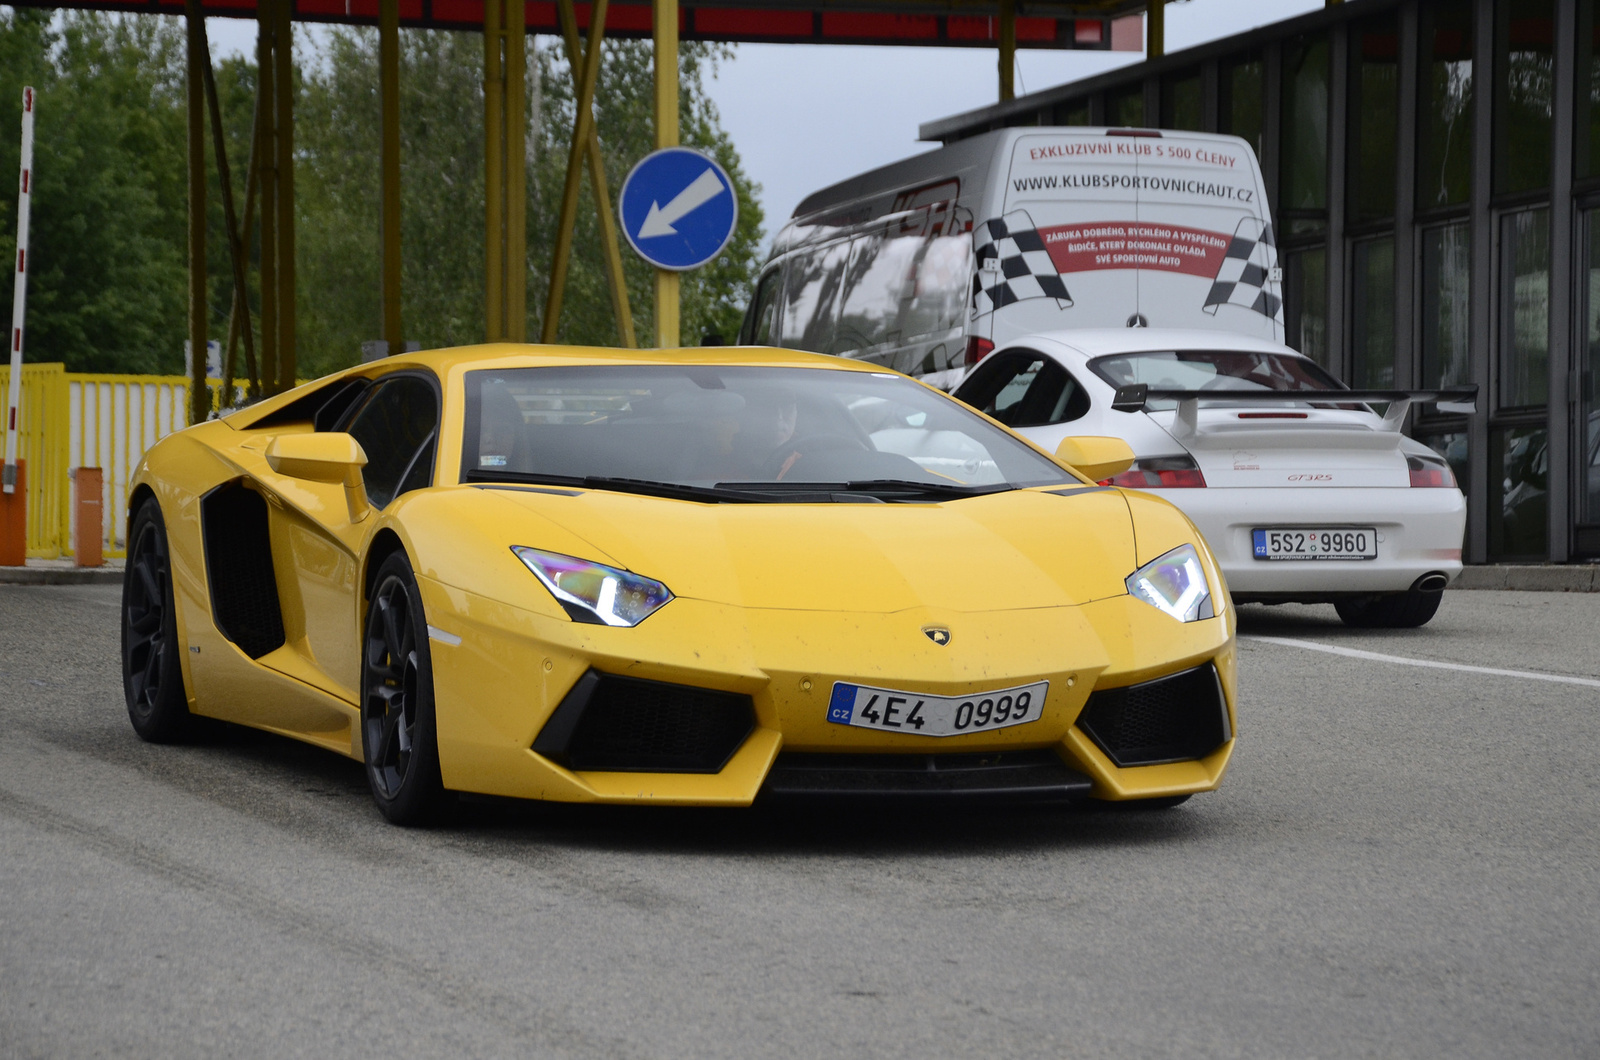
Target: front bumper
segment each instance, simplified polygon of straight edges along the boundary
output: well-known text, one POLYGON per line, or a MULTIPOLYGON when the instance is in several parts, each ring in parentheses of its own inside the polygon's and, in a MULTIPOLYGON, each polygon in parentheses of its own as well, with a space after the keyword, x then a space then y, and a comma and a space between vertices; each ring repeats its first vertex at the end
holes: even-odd
POLYGON ((1465 498, 1458 490, 1439 488, 1210 488, 1149 490, 1178 506, 1201 531, 1223 571, 1231 593, 1237 598, 1307 595, 1315 596, 1404 591, 1423 575, 1437 570, 1454 582, 1461 569, 1461 549, 1466 516, 1465 498), (1254 559, 1252 531, 1256 528, 1301 526, 1375 527, 1378 533, 1376 560, 1268 561, 1254 559))
POLYGON ((431 642, 442 780, 451 790, 555 801, 747 806, 759 795, 781 751, 807 755, 961 755, 1047 751, 1086 781, 1088 794, 1105 800, 1157 797, 1211 790, 1221 781, 1234 746, 1234 647, 1232 609, 1213 619, 1183 624, 1125 595, 1074 607, 971 614, 918 611, 884 615, 749 610, 680 597, 639 627, 616 629, 540 616, 424 578, 420 580, 429 623, 461 641, 431 642), (570 769, 533 748, 552 715, 584 675, 591 671, 748 696, 756 719, 748 735, 716 773, 570 769), (1092 691, 1135 684, 1207 664, 1216 667, 1226 705, 1228 738, 1200 759, 1120 767, 1076 723, 1092 691), (825 719, 834 680, 957 696, 1047 679, 1051 685, 1039 720, 1008 728, 941 738, 831 724, 825 719), (953 631, 950 645, 934 645, 919 630, 935 623, 953 631))

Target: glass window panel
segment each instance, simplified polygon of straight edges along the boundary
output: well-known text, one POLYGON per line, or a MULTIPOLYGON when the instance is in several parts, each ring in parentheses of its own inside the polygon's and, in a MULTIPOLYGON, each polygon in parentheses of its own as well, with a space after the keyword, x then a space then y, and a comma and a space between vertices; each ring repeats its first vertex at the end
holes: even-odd
POLYGON ((1286 252, 1286 298, 1287 344, 1324 367, 1328 367, 1327 332, 1327 302, 1326 249, 1320 246, 1286 252))
POLYGON ((1356 75, 1351 82, 1352 157, 1351 162, 1351 211, 1356 222, 1391 217, 1394 211, 1397 136, 1398 82, 1398 26, 1393 14, 1359 23, 1353 36, 1358 60, 1356 75))
POLYGON ((1491 494, 1499 496, 1498 512, 1490 510, 1489 553, 1491 559, 1543 559, 1548 550, 1548 432, 1543 425, 1504 428, 1490 431, 1491 477, 1499 471, 1499 480, 1492 483, 1491 494))
POLYGON ((1501 223, 1502 253, 1501 289, 1500 402, 1501 407, 1539 406, 1546 403, 1548 392, 1549 334, 1549 212, 1546 207, 1502 216, 1501 223))
POLYGON ((1219 109, 1222 131, 1242 138, 1248 142, 1259 158, 1262 150, 1264 82, 1263 65, 1259 59, 1252 58, 1224 65, 1221 73, 1220 86, 1223 97, 1219 109))
POLYGON ((1174 130, 1202 131, 1202 86, 1200 73, 1194 72, 1181 77, 1164 79, 1162 85, 1162 112, 1161 127, 1174 130))
POLYGON ((1291 41, 1284 51, 1283 136, 1283 208, 1291 210, 1324 210, 1327 204, 1328 90, 1329 52, 1327 38, 1319 36, 1291 41))
POLYGON ((1353 323, 1353 370, 1351 382, 1355 388, 1388 388, 1395 385, 1395 353, 1394 242, 1392 237, 1361 241, 1354 246, 1353 323))
POLYGON ((930 208, 934 218, 953 218, 955 210, 952 202, 922 208, 900 219, 890 219, 880 231, 858 235, 853 242, 836 333, 826 352, 842 354, 946 330, 959 325, 967 291, 971 239, 969 235, 942 235, 946 223, 928 224, 930 208))
POLYGON ((1600 0, 1582 0, 1579 5, 1579 30, 1577 72, 1578 80, 1575 149, 1576 174, 1581 177, 1600 174, 1600 0))
POLYGON ((1059 126, 1086 126, 1091 124, 1091 115, 1089 99, 1081 99, 1058 104, 1052 110, 1052 123, 1059 126))
POLYGON ((958 327, 962 324, 967 306, 971 268, 971 236, 963 233, 955 235, 933 235, 924 243, 921 257, 914 263, 911 290, 907 300, 901 307, 903 314, 901 329, 908 338, 928 335, 958 327))
POLYGON ((1470 460, 1469 441, 1469 434, 1465 431, 1457 431, 1418 435, 1418 440, 1427 445, 1447 461, 1456 480, 1457 485, 1465 494, 1469 481, 1470 460))
POLYGON ((1143 127, 1145 122, 1143 86, 1136 86, 1131 89, 1108 95, 1106 105, 1108 126, 1143 127))
POLYGON ((773 329, 781 290, 782 272, 774 270, 761 278, 741 339, 745 344, 771 345, 774 340, 773 329))
POLYGON ((1419 209, 1467 202, 1470 186, 1471 158, 1471 117, 1474 79, 1472 63, 1472 21, 1470 0, 1442 0, 1422 6, 1422 34, 1424 63, 1420 88, 1421 114, 1419 123, 1418 194, 1419 209))
POLYGON ((1421 235, 1422 274, 1421 341, 1422 384, 1425 388, 1467 384, 1471 378, 1470 359, 1470 233, 1466 222, 1424 229, 1421 235))
POLYGON ((1497 194, 1546 188, 1550 183, 1553 86, 1553 0, 1502 0, 1498 6, 1495 42, 1497 73, 1494 186, 1497 194))
POLYGON ((822 352, 833 342, 839 299, 850 248, 850 240, 839 241, 798 253, 788 272, 785 295, 786 302, 780 325, 781 331, 780 345, 790 348, 822 352))
POLYGON ((397 494, 403 477, 421 448, 430 438, 438 422, 438 404, 433 387, 425 380, 412 376, 402 376, 380 384, 373 395, 356 415, 347 430, 360 443, 368 461, 361 471, 370 502, 377 508, 385 507, 397 494))
POLYGON ((1585 216, 1587 227, 1587 284, 1584 310, 1586 321, 1586 356, 1580 371, 1579 397, 1583 417, 1582 502, 1584 522, 1600 524, 1600 211, 1588 211, 1585 216))

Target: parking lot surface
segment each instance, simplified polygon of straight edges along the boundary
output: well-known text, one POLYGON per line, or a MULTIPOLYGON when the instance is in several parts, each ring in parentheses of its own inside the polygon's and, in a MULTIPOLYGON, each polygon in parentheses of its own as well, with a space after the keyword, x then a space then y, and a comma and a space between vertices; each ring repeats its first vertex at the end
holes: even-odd
POLYGON ((1346 631, 1328 606, 1242 609, 1240 745, 1223 788, 1170 811, 1016 808, 916 814, 869 805, 830 810, 693 811, 469 803, 440 828, 399 830, 378 817, 359 764, 268 735, 232 729, 185 748, 143 745, 128 727, 117 670, 117 587, 0 587, 0 1056, 1062 1057, 1596 1056, 1600 1038, 1600 594, 1449 592, 1435 622, 1417 631, 1346 631))

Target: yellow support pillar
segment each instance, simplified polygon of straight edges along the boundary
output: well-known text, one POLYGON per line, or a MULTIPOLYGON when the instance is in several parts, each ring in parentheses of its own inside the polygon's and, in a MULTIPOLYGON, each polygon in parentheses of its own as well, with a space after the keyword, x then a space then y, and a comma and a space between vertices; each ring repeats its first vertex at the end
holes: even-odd
POLYGON ((486 304, 487 340, 520 342, 526 339, 526 283, 525 68, 525 0, 487 0, 485 7, 485 57, 486 304))
POLYGON ((1164 55, 1164 7, 1167 0, 1149 0, 1146 30, 1147 59, 1159 58, 1164 55))
MULTIPOLYGON (((610 198, 598 133, 591 123, 586 152, 600 233, 602 254, 607 274, 620 341, 624 347, 633 348, 637 346, 615 220, 610 198)), ((584 53, 578 35, 575 16, 571 0, 558 0, 557 7, 570 66, 576 86, 585 61, 584 53)), ((550 316, 547 304, 546 319, 550 316)))
POLYGON ((504 295, 505 333, 507 341, 522 343, 527 340, 526 276, 526 136, 527 128, 525 90, 526 68, 526 41, 525 0, 504 0, 505 52, 505 191, 504 295))
POLYGON ((189 290, 188 328, 191 356, 189 423, 198 423, 206 419, 210 411, 210 397, 206 382, 207 343, 209 310, 206 276, 206 201, 204 65, 209 63, 198 0, 186 0, 188 238, 189 290))
POLYGON ((1015 34, 1015 0, 1000 0, 998 33, 999 39, 998 73, 999 77, 999 100, 1003 102, 1014 99, 1016 41, 1015 34))
POLYGON ((262 0, 258 7, 258 94, 259 116, 255 151, 259 159, 260 239, 260 259, 259 270, 261 347, 259 371, 261 396, 269 396, 276 392, 277 368, 277 276, 275 252, 277 245, 277 201, 276 102, 274 48, 274 24, 269 2, 262 0))
POLYGON ((276 0, 273 6, 275 10, 274 59, 275 63, 277 174, 277 284, 278 344, 276 394, 291 389, 296 385, 295 225, 293 159, 293 78, 291 0, 276 0))
MULTIPOLYGON (((541 342, 552 343, 556 339, 575 225, 583 161, 590 140, 593 136, 593 98, 598 72, 607 6, 607 0, 593 0, 587 55, 577 74, 575 121, 560 209, 546 306, 542 324, 541 342)), ((563 19, 570 17, 571 0, 558 0, 558 6, 564 9, 563 19)))
POLYGON ((504 77, 502 65, 502 8, 498 0, 486 0, 484 7, 485 70, 484 79, 485 121, 486 341, 504 341, 503 197, 504 119, 504 77))
POLYGON ((403 353, 401 298, 402 281, 400 156, 398 0, 380 0, 379 20, 380 155, 381 206, 380 211, 381 273, 381 333, 389 354, 403 353))
MULTIPOLYGON (((654 92, 655 145, 657 149, 676 146, 679 142, 679 70, 678 57, 679 35, 679 8, 677 0, 653 0, 654 92)), ((657 269, 655 281, 655 347, 662 348, 680 346, 680 274, 669 270, 657 269)))

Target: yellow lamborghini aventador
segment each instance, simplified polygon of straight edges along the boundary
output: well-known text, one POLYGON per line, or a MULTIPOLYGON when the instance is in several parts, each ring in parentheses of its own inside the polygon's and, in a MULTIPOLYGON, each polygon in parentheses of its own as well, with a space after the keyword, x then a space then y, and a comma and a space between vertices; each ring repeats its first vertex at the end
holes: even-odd
POLYGON ((402 355, 347 371, 168 437, 149 452, 132 485, 123 617, 124 688, 134 729, 148 741, 180 740, 198 714, 282 733, 364 761, 378 808, 396 823, 424 819, 455 791, 568 801, 746 805, 759 796, 1141 800, 1163 806, 1218 786, 1234 746, 1234 620, 1219 570, 1196 530, 1175 507, 1145 494, 1094 485, 1132 462, 1125 443, 1105 438, 1069 438, 1055 458, 932 388, 864 363, 773 349, 634 351, 501 345, 402 355))

